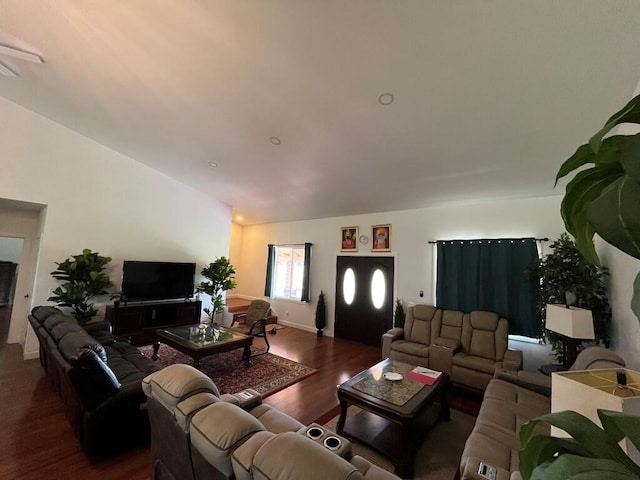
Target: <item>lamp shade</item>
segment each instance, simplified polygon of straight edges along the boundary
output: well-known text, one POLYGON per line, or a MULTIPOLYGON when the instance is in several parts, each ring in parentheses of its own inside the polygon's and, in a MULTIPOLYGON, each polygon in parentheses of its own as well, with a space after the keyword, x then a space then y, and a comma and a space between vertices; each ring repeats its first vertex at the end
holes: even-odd
POLYGON ((567 337, 579 339, 595 339, 594 333, 592 311, 575 307, 568 307, 564 305, 546 304, 546 328, 567 337))

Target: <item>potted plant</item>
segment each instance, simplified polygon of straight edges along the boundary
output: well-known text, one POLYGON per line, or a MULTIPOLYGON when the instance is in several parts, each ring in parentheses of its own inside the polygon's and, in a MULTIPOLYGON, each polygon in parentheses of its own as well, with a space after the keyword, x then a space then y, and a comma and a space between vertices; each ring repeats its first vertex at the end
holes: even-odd
POLYGON ((317 336, 322 338, 323 334, 323 330, 326 325, 326 312, 325 295, 322 289, 318 298, 315 315, 315 325, 317 329, 317 336))
MULTIPOLYGON (((624 123, 640 124, 640 94, 631 100, 626 106, 612 116, 598 132, 560 167, 556 177, 556 181, 586 165, 593 165, 589 168, 580 170, 567 185, 561 207, 561 211, 567 231, 576 239, 576 246, 591 263, 598 265, 599 260, 592 241, 595 233, 615 247, 635 258, 640 260, 640 215, 636 212, 640 201, 640 134, 630 135, 614 135, 604 138, 615 126, 624 123)), ((640 320, 640 272, 634 283, 634 295, 630 306, 640 320)))
MULTIPOLYGON (((534 265, 531 269, 531 276, 534 292, 536 308, 542 320, 546 315, 546 304, 551 303, 563 304, 570 303, 578 307, 591 310, 593 315, 595 339, 608 347, 610 338, 608 330, 611 319, 611 310, 606 294, 604 279, 608 272, 606 268, 589 263, 577 248, 570 237, 565 233, 549 246, 553 251, 534 265), (567 302, 567 297, 573 298, 574 302, 567 302)), ((542 322, 541 330, 545 338, 551 345, 557 360, 561 360, 563 351, 563 339, 559 334, 545 329, 542 322)), ((578 349, 582 348, 580 343, 578 349)))
POLYGON ((223 312, 224 308, 224 292, 231 290, 238 285, 234 278, 235 270, 233 266, 225 256, 221 256, 201 270, 201 274, 205 279, 198 286, 195 291, 205 293, 211 297, 211 308, 206 307, 202 309, 210 318, 213 322, 216 315, 223 312))
POLYGON ((403 328, 405 321, 405 313, 402 301, 398 298, 396 301, 396 307, 394 313, 394 320, 393 327, 403 328))
POLYGON ((570 478, 599 479, 640 479, 640 468, 622 449, 618 443, 626 436, 636 448, 640 448, 640 417, 630 415, 619 412, 598 409, 598 414, 602 428, 577 412, 567 411, 552 413, 534 419, 522 426, 520 432, 521 450, 519 456, 519 469, 523 479, 565 480, 570 478), (546 435, 535 435, 535 428, 540 423, 546 423, 566 431, 573 438, 559 438, 546 435))
POLYGON ((114 285, 105 272, 107 264, 112 260, 110 257, 102 256, 97 252, 93 252, 89 249, 84 249, 80 255, 75 255, 60 263, 56 262, 58 268, 50 274, 54 277, 65 282, 52 291, 53 295, 47 300, 56 302, 59 306, 71 308, 72 315, 76 318, 80 325, 84 325, 98 313, 91 301, 96 296, 107 294, 107 290, 114 285))

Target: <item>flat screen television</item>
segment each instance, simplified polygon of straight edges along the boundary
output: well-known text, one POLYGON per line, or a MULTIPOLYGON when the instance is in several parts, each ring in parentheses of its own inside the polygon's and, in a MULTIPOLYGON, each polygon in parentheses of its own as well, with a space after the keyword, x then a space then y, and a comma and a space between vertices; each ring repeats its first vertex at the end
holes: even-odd
POLYGON ((186 298, 192 298, 194 291, 195 263, 140 261, 123 261, 122 293, 128 301, 143 301, 186 298))

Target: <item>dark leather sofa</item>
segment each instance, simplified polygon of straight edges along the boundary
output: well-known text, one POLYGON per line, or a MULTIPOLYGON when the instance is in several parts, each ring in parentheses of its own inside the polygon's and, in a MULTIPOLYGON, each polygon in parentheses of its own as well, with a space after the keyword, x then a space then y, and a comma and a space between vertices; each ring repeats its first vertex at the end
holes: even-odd
POLYGON ((146 397, 141 388, 142 379, 160 368, 126 340, 112 334, 110 324, 106 322, 94 322, 81 327, 74 318, 63 313, 58 308, 47 306, 37 306, 28 317, 40 343, 40 361, 54 387, 60 394, 66 415, 87 457, 98 458, 113 455, 133 446, 147 442, 150 434, 149 420, 146 408, 146 397))

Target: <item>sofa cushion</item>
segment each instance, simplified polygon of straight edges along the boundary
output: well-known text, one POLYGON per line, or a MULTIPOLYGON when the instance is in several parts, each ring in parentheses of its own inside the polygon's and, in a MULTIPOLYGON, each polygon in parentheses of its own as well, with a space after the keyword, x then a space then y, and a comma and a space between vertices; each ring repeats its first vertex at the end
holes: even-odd
POLYGON ((58 308, 50 306, 37 306, 32 309, 31 314, 38 322, 42 324, 48 317, 62 312, 58 308))
POLYGON ((407 316, 404 327, 404 339, 408 341, 419 343, 428 346, 430 345, 432 336, 432 323, 435 319, 435 317, 441 315, 441 311, 430 305, 419 304, 412 307, 407 316))
POLYGON ((460 342, 463 320, 464 313, 460 311, 444 310, 442 314, 442 318, 439 330, 438 337, 443 338, 452 339, 460 342))
POLYGON ((60 322, 55 325, 49 332, 54 341, 54 342, 58 343, 67 333, 74 332, 86 332, 81 326, 74 322, 68 322, 60 322))
POLYGON ((77 394, 86 409, 90 411, 107 399, 119 391, 122 386, 112 371, 95 351, 89 348, 81 348, 77 350, 77 354, 69 360, 72 367, 68 372, 70 380, 74 386, 77 394))
POLYGON ((77 321, 72 317, 59 312, 60 313, 55 313, 49 316, 44 320, 42 324, 45 329, 50 332, 52 330, 58 325, 62 323, 73 324, 77 324, 77 321))
POLYGON ((414 356, 422 357, 427 358, 429 355, 429 345, 403 340, 398 340, 392 343, 391 348, 392 352, 399 352, 414 356))
POLYGON ((62 337, 58 343, 58 349, 64 358, 68 361, 72 361, 77 359, 80 349, 89 349, 95 352, 103 362, 107 362, 107 356, 103 346, 84 331, 71 331, 62 337))
POLYGON ((501 362, 497 362, 491 359, 460 352, 453 356, 452 361, 454 365, 474 370, 488 374, 493 375, 496 369, 501 368, 502 364, 501 362))
POLYGON ((180 364, 173 364, 162 369, 145 377, 142 383, 143 390, 147 396, 155 398, 166 408, 170 410, 174 409, 178 403, 191 396, 203 392, 210 393, 217 397, 220 397, 219 391, 213 381, 203 373, 188 365, 180 364))

